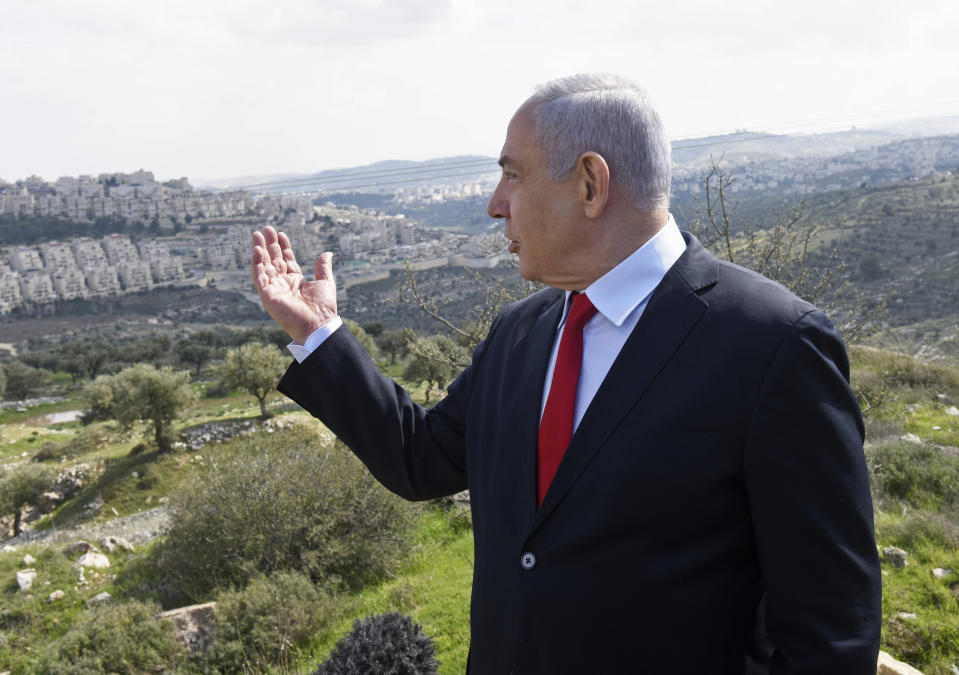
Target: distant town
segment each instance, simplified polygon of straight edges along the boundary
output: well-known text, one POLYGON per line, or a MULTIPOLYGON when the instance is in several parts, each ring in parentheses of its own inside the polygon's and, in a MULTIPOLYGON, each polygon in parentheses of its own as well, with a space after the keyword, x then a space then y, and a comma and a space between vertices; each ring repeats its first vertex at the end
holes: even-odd
MULTIPOLYGON (((315 207, 309 194, 255 195, 242 189, 222 192, 195 191, 186 178, 158 183, 150 171, 60 178, 52 184, 33 176, 13 184, 0 182, 0 215, 16 218, 61 218, 81 224, 108 217, 152 226, 133 238, 125 233, 113 233, 101 238, 79 237, 33 245, 7 246, 0 253, 0 315, 18 310, 33 311, 56 302, 138 292, 165 285, 206 285, 250 291, 248 264, 252 230, 270 224, 289 234, 307 271, 312 270, 312 262, 323 250, 334 250, 338 257, 338 283, 343 294, 350 285, 387 277, 393 268, 424 269, 451 264, 490 268, 506 257, 501 234, 465 235, 423 228, 402 214, 387 214, 371 209, 339 207, 331 203, 315 207), (150 233, 173 231, 163 237, 150 233)), ((487 187, 474 183, 456 187, 441 186, 428 193, 421 188, 404 191, 404 196, 432 201, 467 196, 487 187)))

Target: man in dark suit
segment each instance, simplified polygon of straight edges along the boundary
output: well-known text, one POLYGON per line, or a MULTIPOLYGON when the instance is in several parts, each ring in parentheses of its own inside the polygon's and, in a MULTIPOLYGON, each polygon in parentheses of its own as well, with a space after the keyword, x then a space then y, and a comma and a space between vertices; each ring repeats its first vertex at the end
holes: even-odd
POLYGON ((337 317, 330 254, 319 257, 314 281, 304 281, 287 238, 269 228, 254 235, 253 277, 265 307, 293 339, 294 363, 279 389, 330 426, 388 488, 409 499, 426 499, 470 488, 475 540, 470 673, 875 673, 880 617, 880 580, 859 409, 848 383, 848 363, 840 337, 825 316, 775 283, 713 257, 692 236, 680 233, 668 212, 670 148, 658 116, 639 87, 617 76, 585 75, 547 83, 511 119, 501 157, 502 177, 489 205, 490 216, 502 219, 522 275, 550 287, 504 309, 443 401, 429 410, 414 404, 403 389, 381 375, 337 317))

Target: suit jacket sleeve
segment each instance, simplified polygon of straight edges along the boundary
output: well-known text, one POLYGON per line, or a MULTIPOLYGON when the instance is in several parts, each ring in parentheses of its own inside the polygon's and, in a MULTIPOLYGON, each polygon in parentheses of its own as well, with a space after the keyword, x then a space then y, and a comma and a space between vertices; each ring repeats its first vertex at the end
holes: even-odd
MULTIPOLYGON (((464 413, 471 385, 472 366, 466 369, 448 388, 448 396, 428 411, 412 401, 407 391, 391 380, 384 377, 346 327, 342 325, 302 363, 291 365, 276 388, 319 419, 350 447, 379 481, 396 494, 411 500, 429 499, 462 491, 467 488, 464 432, 464 413)), ((485 342, 474 353, 474 367, 484 350, 485 342)))
POLYGON ((766 591, 766 629, 774 650, 770 664, 770 673, 874 673, 880 633, 881 587, 868 477, 862 450, 863 429, 857 401, 848 384, 848 361, 840 336, 825 316, 816 310, 802 315, 783 341, 762 385, 749 426, 744 457, 744 471, 753 520, 756 545, 766 591))

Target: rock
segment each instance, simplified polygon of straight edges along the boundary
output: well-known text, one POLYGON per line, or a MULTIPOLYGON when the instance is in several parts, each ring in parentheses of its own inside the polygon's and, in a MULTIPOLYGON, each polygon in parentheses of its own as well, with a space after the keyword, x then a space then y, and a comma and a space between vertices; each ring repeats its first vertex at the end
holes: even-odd
POLYGON ((907 566, 907 553, 903 550, 893 546, 888 546, 882 549, 883 557, 888 561, 896 568, 903 568, 907 566))
POLYGON ((923 441, 916 435, 911 433, 908 433, 901 436, 900 440, 918 445, 922 445, 923 441))
POLYGON ((60 590, 56 590, 49 595, 47 600, 49 604, 59 600, 60 600, 65 596, 64 591, 60 590))
POLYGON ((939 402, 945 405, 951 404, 950 398, 946 394, 940 393, 935 396, 939 402))
POLYGON ((117 550, 133 551, 134 549, 133 545, 125 539, 113 536, 105 536, 98 539, 98 543, 103 550, 108 553, 111 553, 117 550))
POLYGON ((29 567, 35 563, 36 559, 32 556, 30 554, 26 554, 22 560, 20 564, 24 567, 29 567))
POLYGON ((906 664, 896 660, 886 652, 880 651, 877 664, 877 675, 923 675, 922 672, 906 664))
POLYGON ((107 592, 102 592, 90 598, 87 602, 87 606, 95 606, 111 600, 112 600, 112 596, 107 592))
POLYGON ((101 495, 97 494, 94 499, 84 506, 84 512, 87 516, 91 516, 101 509, 104 505, 104 501, 101 495))
POLYGON ((192 655, 204 653, 211 646, 215 627, 215 602, 204 603, 175 609, 161 613, 159 617, 171 620, 175 627, 175 633, 177 640, 187 648, 192 655))
POLYGON ((896 615, 897 618, 904 620, 910 620, 918 618, 917 613, 907 612, 898 612, 896 615))
POLYGON ((950 406, 950 407, 946 409, 945 413, 948 415, 953 416, 959 416, 959 409, 954 406, 950 406))
POLYGON ((20 592, 25 592, 30 589, 37 575, 36 570, 31 568, 16 573, 16 579, 20 592))
POLYGON ((84 574, 84 569, 81 565, 81 567, 76 567, 74 568, 76 572, 78 585, 85 585, 86 582, 84 574))
POLYGON ((91 552, 85 554, 74 564, 74 568, 78 567, 102 569, 110 567, 110 562, 106 556, 100 553, 91 552))
POLYGON ((72 544, 65 549, 65 553, 70 554, 85 554, 89 552, 99 552, 99 549, 94 545, 84 540, 80 540, 72 544))
POLYGON ((950 569, 938 568, 932 568, 931 573, 932 577, 937 579, 942 578, 954 574, 954 571, 950 569))
POLYGON ((60 494, 62 500, 68 499, 78 494, 85 484, 88 474, 88 466, 84 464, 80 464, 69 468, 58 474, 54 486, 54 491, 60 494))

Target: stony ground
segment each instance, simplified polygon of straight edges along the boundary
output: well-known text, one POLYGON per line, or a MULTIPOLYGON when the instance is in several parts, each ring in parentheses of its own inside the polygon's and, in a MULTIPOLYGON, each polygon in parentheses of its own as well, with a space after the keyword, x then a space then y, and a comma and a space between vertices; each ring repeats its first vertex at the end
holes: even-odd
POLYGON ((70 542, 79 540, 96 541, 103 537, 111 536, 123 539, 135 545, 144 544, 162 535, 169 528, 170 515, 166 506, 160 506, 150 510, 97 523, 85 523, 75 527, 63 529, 55 529, 25 532, 4 542, 0 550, 14 550, 26 544, 37 543, 46 544, 70 542))

